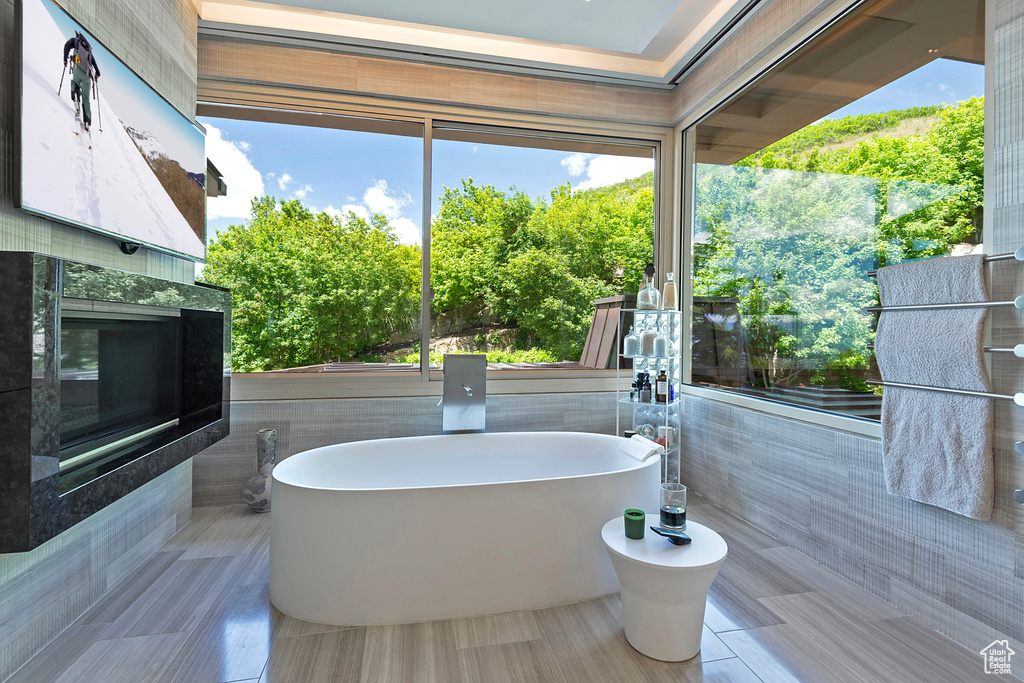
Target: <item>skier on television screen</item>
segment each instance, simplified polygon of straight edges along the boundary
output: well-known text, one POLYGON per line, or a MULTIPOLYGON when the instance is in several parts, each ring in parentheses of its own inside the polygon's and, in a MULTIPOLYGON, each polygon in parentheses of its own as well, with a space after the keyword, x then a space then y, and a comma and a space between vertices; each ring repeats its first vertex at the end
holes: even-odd
POLYGON ((84 127, 87 132, 91 124, 91 114, 90 97, 91 83, 96 81, 100 76, 100 71, 93 56, 91 46, 85 36, 76 31, 74 36, 65 43, 63 53, 64 66, 67 67, 70 53, 73 66, 71 96, 76 108, 76 117, 81 106, 84 127))

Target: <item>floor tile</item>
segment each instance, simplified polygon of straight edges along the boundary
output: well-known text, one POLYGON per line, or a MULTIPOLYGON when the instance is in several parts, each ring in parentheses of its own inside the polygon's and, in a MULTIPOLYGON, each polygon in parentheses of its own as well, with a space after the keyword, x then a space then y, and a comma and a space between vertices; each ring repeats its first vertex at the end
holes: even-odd
POLYGON ((456 648, 461 649, 505 644, 514 642, 534 640, 542 636, 532 612, 522 611, 472 618, 454 620, 456 648))
POLYGON ((755 552, 768 559, 778 566, 784 567, 789 574, 796 577, 815 590, 825 593, 857 609, 864 618, 871 620, 905 616, 899 609, 797 551, 789 547, 766 548, 755 552))
POLYGON ((784 544, 762 531, 747 523, 723 509, 708 502, 696 495, 693 500, 688 500, 687 513, 689 518, 699 523, 704 524, 722 534, 727 536, 749 548, 757 549, 784 546, 784 544))
POLYGON ((182 556, 183 560, 228 556, 235 557, 248 555, 252 549, 258 546, 269 530, 270 515, 266 513, 255 513, 244 505, 225 507, 223 514, 216 516, 206 527, 204 531, 189 543, 182 556))
POLYGON ((459 667, 455 644, 455 630, 451 621, 437 621, 431 622, 392 626, 372 626, 365 629, 361 676, 362 683, 403 683, 407 681, 421 681, 425 683, 450 683, 460 680, 459 667))
POLYGON ((3 683, 38 683, 55 680, 81 655, 95 642, 106 625, 100 624, 80 624, 76 623, 64 631, 41 652, 30 660, 3 683))
POLYGON ((105 638, 118 638, 195 629, 212 606, 226 582, 226 572, 233 559, 229 557, 219 557, 189 560, 179 560, 172 564, 151 587, 140 595, 104 632, 105 638))
POLYGON ((220 683, 248 679, 258 679, 262 673, 269 656, 272 642, 271 613, 266 586, 227 586, 191 635, 179 654, 178 662, 160 683, 220 683))
POLYGON ((60 674, 52 683, 76 683, 91 682, 114 683, 135 683, 158 680, 173 663, 190 634, 186 632, 179 632, 106 640, 95 641, 60 674))
POLYGON ((365 630, 360 628, 287 638, 278 638, 273 644, 268 663, 259 683, 359 683, 365 630))
POLYGON ((732 583, 726 578, 718 577, 709 592, 705 613, 705 624, 715 633, 740 629, 753 628, 782 623, 782 620, 767 607, 732 583))
POLYGON ((155 554, 126 579, 122 581, 105 595, 79 619, 79 623, 88 624, 110 623, 118 618, 145 592, 156 582, 159 578, 181 555, 181 550, 164 550, 155 554))
MULTIPOLYGON (((969 651, 943 635, 925 626, 919 621, 911 617, 904 616, 898 618, 886 619, 872 622, 871 627, 880 630, 893 639, 893 644, 904 650, 912 651, 915 655, 913 665, 926 675, 931 675, 933 680, 939 680, 944 677, 950 680, 965 681, 991 681, 993 677, 984 674, 984 661, 980 654, 969 651)), ((1013 671, 1019 676, 1024 673, 1024 665, 1013 664, 1019 668, 1013 671)))
POLYGON ((687 663, 676 668, 671 671, 671 680, 677 683, 772 683, 764 680, 755 675, 739 658, 733 658, 710 661, 687 663))
POLYGON ((551 677, 550 667, 546 667, 528 640, 510 643, 458 650, 458 657, 460 680, 485 683, 560 683, 579 680, 583 680, 560 675, 556 678, 551 677))
POLYGON ((730 631, 718 634, 725 643, 751 671, 766 683, 859 683, 864 680, 834 662, 830 652, 819 647, 815 638, 810 639, 787 623, 772 626, 730 631))
POLYGON ((535 683, 891 683, 984 681, 981 659, 861 588, 709 504, 695 500, 692 516, 720 529, 730 544, 729 558, 709 592, 700 654, 685 662, 661 662, 642 655, 629 645, 623 632, 621 602, 617 594, 557 607, 463 619, 391 626, 351 627, 306 622, 284 615, 269 603, 267 583, 269 517, 256 517, 242 506, 195 510, 193 523, 110 593, 10 679, 9 683, 144 681, 148 683, 392 683, 522 682, 535 683))

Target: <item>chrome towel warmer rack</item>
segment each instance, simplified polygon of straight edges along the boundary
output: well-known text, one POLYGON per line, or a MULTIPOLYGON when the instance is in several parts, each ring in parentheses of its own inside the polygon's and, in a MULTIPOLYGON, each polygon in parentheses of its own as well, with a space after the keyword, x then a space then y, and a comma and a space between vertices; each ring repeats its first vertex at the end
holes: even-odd
MULTIPOLYGON (((974 302, 950 304, 928 304, 866 307, 867 312, 922 310, 928 310, 958 308, 969 308, 1014 307, 1019 310, 1024 310, 1024 294, 1008 301, 982 302, 974 302)), ((1024 392, 1018 392, 1012 395, 901 383, 884 381, 866 380, 867 384, 874 385, 926 390, 939 392, 1013 401, 1017 406, 1024 406, 1024 392)), ((985 263, 1013 260, 1024 262, 1024 247, 1019 247, 1017 251, 984 257, 985 263)), ((1024 358, 1024 344, 1018 344, 1011 348, 983 347, 983 351, 991 353, 1011 353, 1020 358, 1024 358)), ((1013 497, 1017 503, 1024 505, 1024 487, 1014 490, 1013 497)), ((1024 441, 1015 441, 1015 453, 1024 457, 1024 441)), ((877 276, 877 271, 871 271, 866 274, 872 277, 877 276)), ((867 346, 873 350, 874 344, 867 346)))

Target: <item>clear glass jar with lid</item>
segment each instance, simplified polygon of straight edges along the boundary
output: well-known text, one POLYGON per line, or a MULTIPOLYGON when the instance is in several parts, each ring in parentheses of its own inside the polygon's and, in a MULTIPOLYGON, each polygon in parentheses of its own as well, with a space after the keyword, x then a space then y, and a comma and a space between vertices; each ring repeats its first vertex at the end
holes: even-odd
POLYGON ((666 281, 663 285, 661 299, 661 307, 665 310, 679 310, 677 286, 675 280, 675 273, 670 271, 666 275, 666 281))
POLYGON ((623 342, 623 356, 629 358, 635 357, 640 355, 640 343, 635 331, 635 325, 630 328, 630 330, 623 342))

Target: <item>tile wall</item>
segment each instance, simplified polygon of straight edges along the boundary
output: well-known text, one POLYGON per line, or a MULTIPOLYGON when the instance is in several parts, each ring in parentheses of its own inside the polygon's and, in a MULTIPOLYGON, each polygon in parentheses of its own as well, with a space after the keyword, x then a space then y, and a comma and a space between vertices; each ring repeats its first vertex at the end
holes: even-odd
POLYGON ((190 520, 192 463, 188 461, 149 482, 68 531, 29 552, 0 555, 0 680, 5 680, 105 594, 142 564, 190 520))

